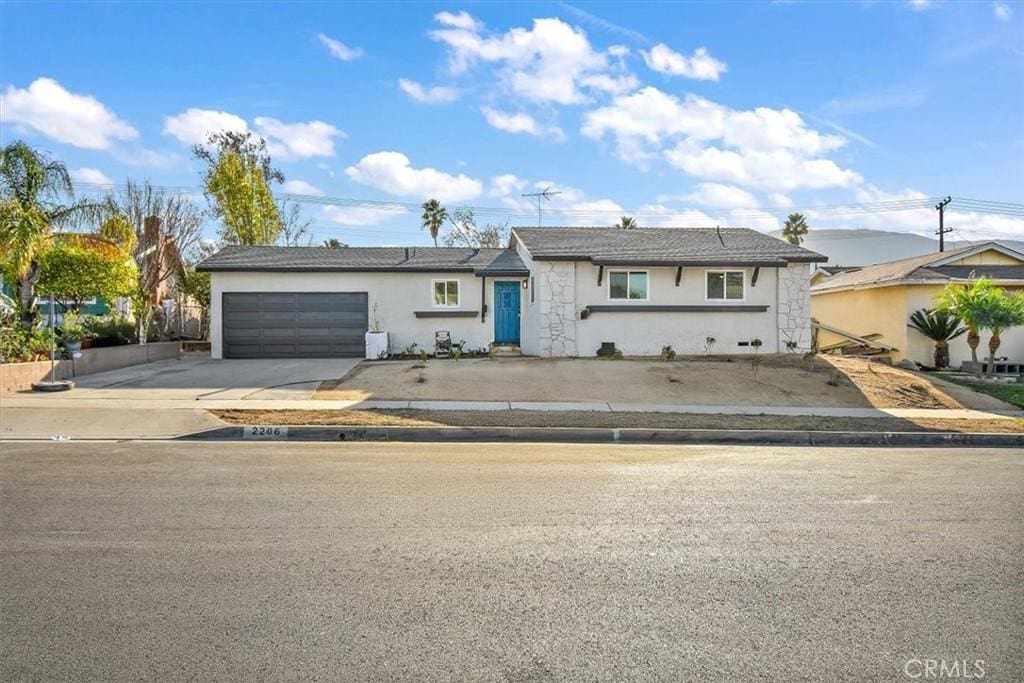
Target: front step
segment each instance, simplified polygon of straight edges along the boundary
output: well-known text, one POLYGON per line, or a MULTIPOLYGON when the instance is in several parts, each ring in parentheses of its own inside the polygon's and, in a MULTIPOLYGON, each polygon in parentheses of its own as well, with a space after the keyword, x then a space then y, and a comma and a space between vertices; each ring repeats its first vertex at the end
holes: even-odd
POLYGON ((522 356, 521 350, 518 345, 504 344, 493 344, 492 347, 494 357, 517 357, 522 356))

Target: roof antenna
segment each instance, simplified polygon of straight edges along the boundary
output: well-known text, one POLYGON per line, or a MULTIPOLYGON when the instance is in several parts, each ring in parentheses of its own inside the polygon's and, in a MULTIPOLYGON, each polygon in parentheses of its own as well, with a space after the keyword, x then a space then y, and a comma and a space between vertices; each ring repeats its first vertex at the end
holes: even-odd
POLYGON ((543 191, 535 193, 528 193, 520 195, 523 197, 537 197, 538 215, 538 227, 542 227, 542 200, 546 200, 550 201, 551 197, 563 193, 560 191, 551 191, 550 186, 548 186, 543 191))
POLYGON ((720 226, 716 224, 715 229, 719 240, 722 246, 725 247, 726 245, 725 246, 724 240, 721 233, 720 226))

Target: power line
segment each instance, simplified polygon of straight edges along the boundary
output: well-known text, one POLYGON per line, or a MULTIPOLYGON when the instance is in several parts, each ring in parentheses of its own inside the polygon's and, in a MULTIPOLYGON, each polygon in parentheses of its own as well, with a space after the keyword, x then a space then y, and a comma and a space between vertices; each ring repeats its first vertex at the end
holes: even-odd
MULTIPOLYGON (((870 214, 932 209, 944 197, 923 197, 869 202, 811 205, 803 205, 784 208, 747 208, 703 206, 700 211, 727 212, 738 219, 773 218, 797 211, 823 216, 870 214)), ((344 208, 354 208, 402 213, 420 211, 421 203, 286 193, 277 193, 277 197, 308 205, 333 206, 344 208)), ((969 212, 1024 218, 1024 204, 955 197, 954 207, 969 212)), ((465 205, 452 208, 466 208, 483 217, 522 217, 534 214, 537 208, 530 206, 481 206, 465 205)), ((624 211, 620 209, 598 209, 563 207, 548 204, 544 208, 551 213, 571 217, 602 216, 617 217, 624 211)), ((106 193, 125 190, 125 185, 80 182, 75 187, 88 192, 106 193)), ((194 186, 154 185, 153 189, 179 195, 202 195, 202 188, 194 186)), ((661 220, 675 212, 681 213, 690 209, 668 209, 664 212, 636 212, 633 217, 661 220)))

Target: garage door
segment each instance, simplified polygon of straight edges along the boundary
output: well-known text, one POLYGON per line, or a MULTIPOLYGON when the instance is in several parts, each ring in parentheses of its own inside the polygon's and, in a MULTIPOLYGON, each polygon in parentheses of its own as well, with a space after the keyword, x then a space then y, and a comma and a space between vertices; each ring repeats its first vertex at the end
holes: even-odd
POLYGON ((367 293, 314 293, 249 292, 222 294, 224 358, 362 357, 365 350, 365 334, 368 328, 367 293))

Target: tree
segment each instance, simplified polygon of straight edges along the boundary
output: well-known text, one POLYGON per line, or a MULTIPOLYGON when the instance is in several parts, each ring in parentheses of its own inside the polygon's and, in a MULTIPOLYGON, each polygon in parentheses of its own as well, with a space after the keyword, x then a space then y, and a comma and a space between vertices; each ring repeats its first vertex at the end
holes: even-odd
POLYGON ((496 224, 487 224, 482 228, 477 227, 473 210, 466 208, 456 209, 448 219, 452 227, 445 236, 444 242, 447 247, 459 246, 476 248, 483 247, 492 247, 499 248, 507 244, 510 231, 508 223, 500 225, 496 224))
POLYGON ((919 309, 910 316, 910 326, 934 342, 935 346, 933 357, 935 368, 943 368, 949 366, 949 341, 965 333, 968 329, 961 326, 961 321, 957 316, 946 310, 919 309))
POLYGON ((439 231, 441 227, 448 218, 447 210, 435 199, 431 199, 422 204, 423 213, 421 217, 422 224, 422 228, 428 230, 434 242, 436 248, 439 231))
POLYGON ((98 212, 99 206, 92 202, 74 200, 73 185, 65 166, 21 141, 15 141, 0 149, 0 263, 6 263, 13 271, 17 286, 17 296, 21 310, 21 324, 27 330, 31 330, 37 317, 35 287, 42 273, 38 261, 38 255, 51 244, 53 227, 71 224, 74 220, 91 220, 98 212))
POLYGON ((227 131, 210 135, 207 146, 198 145, 193 148, 193 155, 207 164, 203 180, 205 194, 211 206, 210 213, 220 223, 220 239, 227 244, 263 245, 276 243, 284 227, 281 211, 271 192, 271 182, 283 182, 284 176, 280 171, 272 167, 265 140, 253 137, 250 132, 240 133, 227 131))
POLYGON ((312 242, 312 236, 309 229, 312 224, 312 220, 303 216, 300 205, 287 199, 281 199, 278 205, 279 211, 282 218, 282 228, 279 239, 285 246, 310 246, 312 242))
POLYGON ((633 229, 638 227, 636 220, 630 216, 624 215, 620 217, 619 223, 614 227, 625 229, 633 229))
POLYGON ((200 314, 199 337, 205 339, 208 331, 208 324, 211 295, 210 273, 197 271, 191 267, 187 267, 176 281, 176 293, 179 299, 179 311, 187 301, 191 301, 200 307, 200 314))
POLYGON ((977 349, 980 343, 980 331, 982 327, 980 317, 985 311, 993 305, 989 301, 998 296, 999 288, 989 279, 983 277, 972 281, 968 285, 948 284, 936 299, 937 309, 947 311, 958 317, 967 328, 967 342, 971 352, 972 362, 978 362, 977 349))
POLYGON ((995 356, 1001 344, 1001 335, 1003 331, 1013 327, 1024 325, 1024 294, 1019 292, 1013 295, 1007 294, 1002 288, 996 288, 997 295, 986 300, 986 304, 978 314, 978 323, 981 329, 989 330, 991 334, 988 346, 989 350, 986 372, 986 377, 991 378, 994 374, 995 356))
POLYGON ((347 245, 336 238, 331 238, 324 240, 323 247, 336 248, 340 248, 347 247, 347 245))
POLYGON ((136 266, 129 253, 113 242, 91 235, 64 234, 55 237, 52 246, 39 253, 38 262, 41 274, 37 287, 42 292, 53 295, 51 306, 62 300, 68 302, 65 307, 74 311, 79 310, 85 301, 94 297, 101 297, 111 302, 119 297, 128 295, 136 290, 136 266))
MULTIPOLYGON (((203 212, 187 196, 171 193, 153 186, 149 179, 139 182, 128 178, 122 190, 106 196, 106 213, 104 225, 113 220, 114 224, 126 222, 134 232, 133 256, 138 260, 140 252, 152 247, 144 231, 147 219, 158 218, 162 232, 168 241, 173 242, 183 259, 190 262, 197 257, 203 228, 203 212)), ((108 231, 101 225, 99 234, 114 238, 108 231)), ((115 229, 123 232, 123 225, 115 229)))
POLYGON ((782 230, 783 239, 792 244, 798 246, 804 241, 804 237, 807 235, 809 227, 804 216, 799 213, 793 213, 788 216, 782 230))

